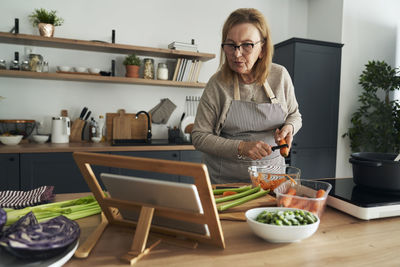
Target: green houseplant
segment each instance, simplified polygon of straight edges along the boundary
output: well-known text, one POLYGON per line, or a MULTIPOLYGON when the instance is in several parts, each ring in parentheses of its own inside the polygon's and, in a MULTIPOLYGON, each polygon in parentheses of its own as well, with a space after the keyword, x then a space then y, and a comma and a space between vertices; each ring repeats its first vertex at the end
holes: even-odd
POLYGON ((29 16, 29 18, 31 22, 34 27, 38 26, 41 37, 42 36, 49 37, 53 37, 54 33, 54 27, 57 26, 61 26, 64 22, 63 18, 57 16, 57 11, 53 10, 52 11, 48 11, 42 8, 38 9, 35 9, 29 16))
POLYGON ((127 56, 126 57, 123 62, 123 63, 126 67, 126 77, 137 78, 139 77, 139 70, 141 63, 141 59, 134 54, 132 54, 127 56))
POLYGON ((360 76, 359 83, 363 88, 363 92, 359 97, 360 106, 351 118, 351 126, 348 131, 342 137, 349 136, 351 148, 353 152, 363 152, 367 151, 372 152, 394 152, 398 153, 400 150, 400 104, 398 100, 390 100, 390 92, 400 89, 400 83, 399 68, 393 68, 384 61, 369 61, 365 69, 360 76))

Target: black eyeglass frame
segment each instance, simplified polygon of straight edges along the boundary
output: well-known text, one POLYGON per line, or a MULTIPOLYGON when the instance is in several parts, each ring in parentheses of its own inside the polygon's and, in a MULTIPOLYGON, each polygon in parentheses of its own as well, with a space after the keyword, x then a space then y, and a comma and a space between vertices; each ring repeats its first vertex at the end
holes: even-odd
POLYGON ((223 43, 222 42, 221 47, 224 51, 224 46, 229 46, 235 49, 231 52, 235 52, 237 48, 240 52, 243 53, 243 47, 242 50, 240 48, 245 45, 251 45, 252 48, 251 49, 253 50, 255 45, 257 45, 259 43, 264 43, 265 41, 265 39, 261 39, 263 40, 260 40, 254 43, 246 42, 239 45, 235 45, 234 43, 223 43))

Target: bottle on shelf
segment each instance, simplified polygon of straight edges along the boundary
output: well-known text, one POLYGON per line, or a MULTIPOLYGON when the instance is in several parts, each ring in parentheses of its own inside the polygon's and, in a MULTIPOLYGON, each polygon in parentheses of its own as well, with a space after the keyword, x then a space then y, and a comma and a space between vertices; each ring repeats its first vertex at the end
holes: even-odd
POLYGON ((97 123, 92 116, 91 119, 89 126, 89 139, 90 141, 92 137, 96 137, 97 135, 97 123))
POLYGON ((99 119, 97 125, 98 129, 97 130, 97 136, 101 138, 101 141, 99 142, 103 142, 105 141, 104 128, 105 122, 104 117, 103 115, 99 115, 99 119))

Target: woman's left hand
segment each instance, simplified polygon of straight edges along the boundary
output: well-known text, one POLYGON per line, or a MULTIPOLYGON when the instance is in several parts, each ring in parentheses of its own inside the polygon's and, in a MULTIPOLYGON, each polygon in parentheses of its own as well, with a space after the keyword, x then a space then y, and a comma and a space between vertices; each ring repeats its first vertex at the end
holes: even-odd
POLYGON ((278 144, 281 139, 284 139, 288 145, 290 150, 293 138, 293 126, 289 124, 288 125, 284 125, 281 129, 276 129, 274 138, 277 145, 278 144))

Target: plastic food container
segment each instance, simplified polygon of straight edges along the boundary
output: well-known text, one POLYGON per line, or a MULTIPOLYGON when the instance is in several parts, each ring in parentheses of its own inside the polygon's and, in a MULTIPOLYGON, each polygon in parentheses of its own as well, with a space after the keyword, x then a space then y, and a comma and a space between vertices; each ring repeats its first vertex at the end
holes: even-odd
POLYGON ((287 181, 282 184, 275 189, 274 192, 276 194, 277 206, 280 207, 296 208, 299 209, 307 210, 314 213, 319 217, 321 217, 325 209, 328 195, 331 189, 332 189, 332 185, 326 182, 311 180, 296 180, 296 185, 291 181, 287 181), (319 198, 316 198, 317 191, 321 189, 326 190, 323 196, 319 198), (290 188, 294 188, 296 191, 296 195, 291 195, 287 194, 290 188))
POLYGON ((248 170, 251 180, 253 186, 257 186, 261 179, 267 182, 274 180, 278 180, 283 178, 297 180, 295 179, 300 179, 301 173, 301 169, 291 166, 275 166, 256 165, 254 166, 248 166, 248 170))

